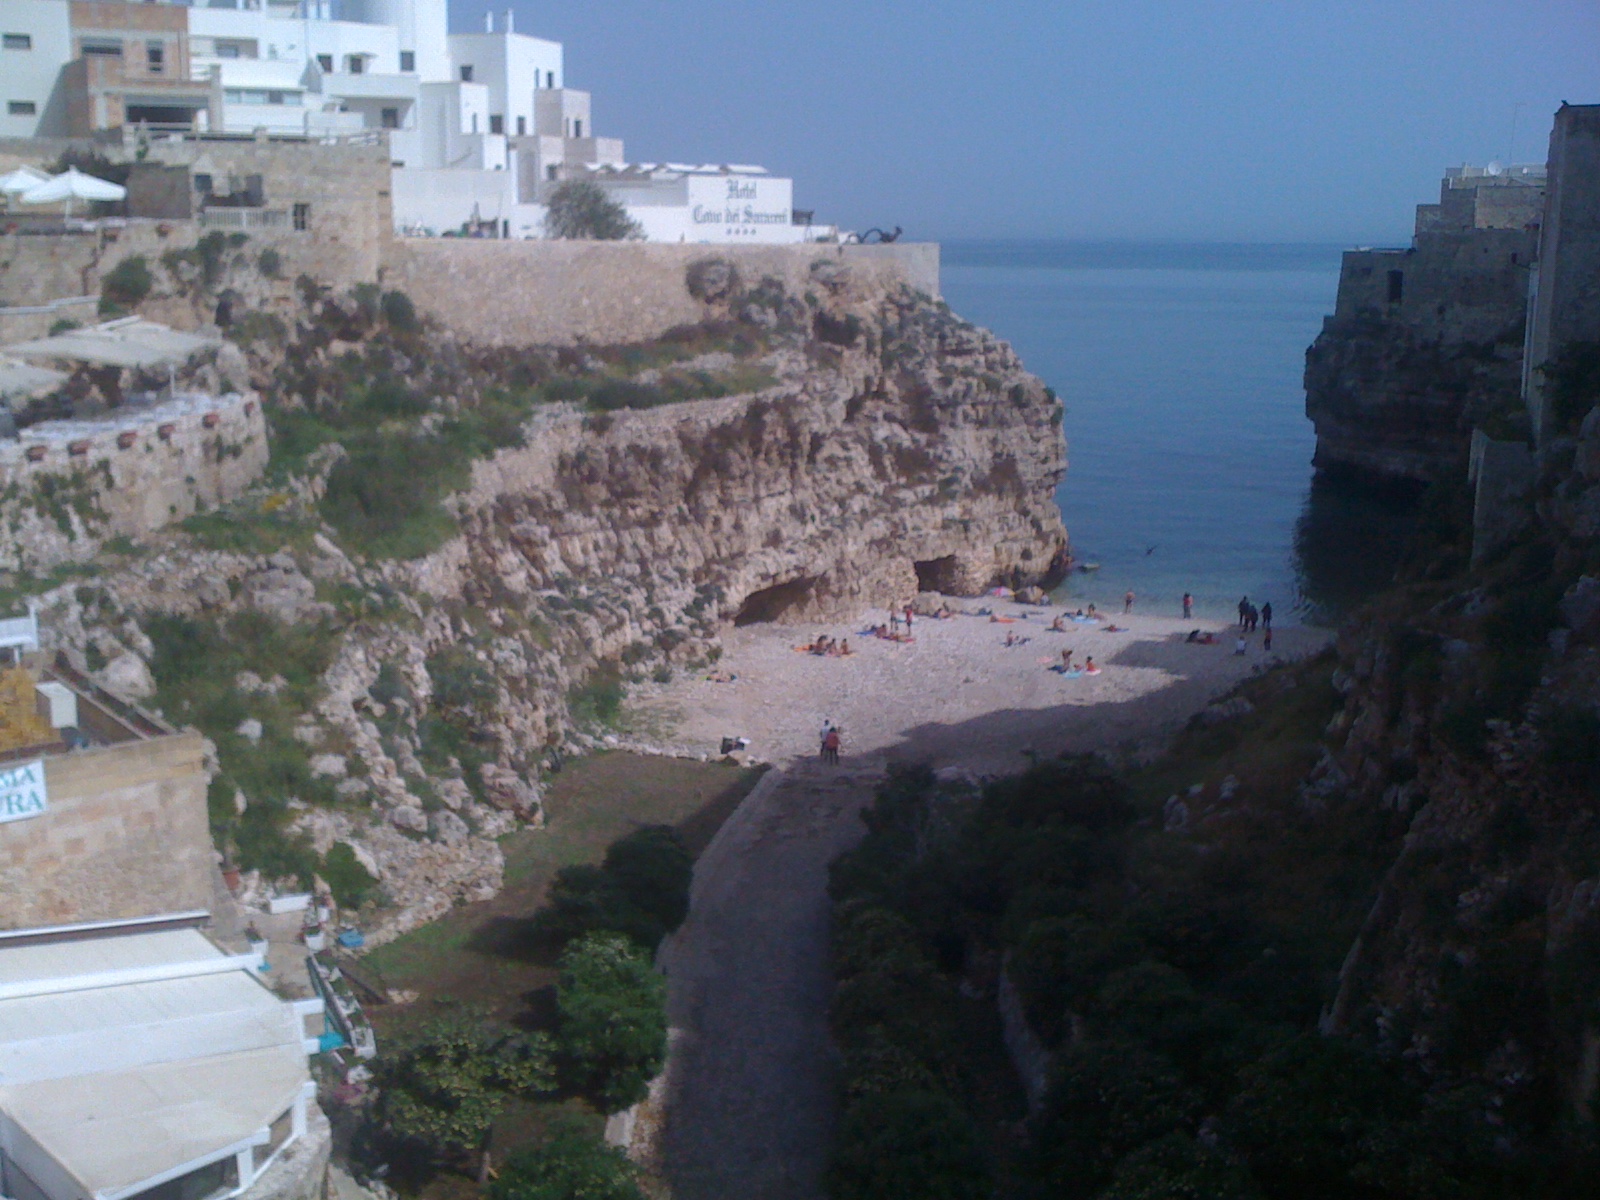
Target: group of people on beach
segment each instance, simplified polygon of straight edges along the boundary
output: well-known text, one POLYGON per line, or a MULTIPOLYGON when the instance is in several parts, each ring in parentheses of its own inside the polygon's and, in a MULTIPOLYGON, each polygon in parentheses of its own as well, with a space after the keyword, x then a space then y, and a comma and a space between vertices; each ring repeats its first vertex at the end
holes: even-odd
POLYGON ((1237 606, 1239 630, 1245 633, 1254 632, 1259 626, 1270 633, 1273 613, 1271 603, 1266 601, 1259 609, 1249 601, 1248 596, 1243 596, 1237 606))
POLYGON ((817 656, 834 657, 846 657, 854 654, 849 645, 848 639, 836 639, 824 634, 819 634, 813 642, 799 649, 817 656))

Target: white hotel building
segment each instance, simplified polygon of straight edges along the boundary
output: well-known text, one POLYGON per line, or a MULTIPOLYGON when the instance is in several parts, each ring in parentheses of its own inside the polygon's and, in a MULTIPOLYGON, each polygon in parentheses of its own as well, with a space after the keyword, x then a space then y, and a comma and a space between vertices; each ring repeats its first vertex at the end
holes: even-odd
POLYGON ((553 183, 591 177, 625 204, 651 240, 706 242, 795 242, 811 238, 810 228, 792 223, 792 183, 750 166, 625 163, 621 140, 595 136, 589 93, 566 88, 562 44, 515 32, 509 10, 499 31, 490 16, 482 33, 449 34, 447 0, 207 0, 204 6, 112 0, 5 0, 0 5, 0 137, 85 136, 102 129, 319 138, 380 132, 388 137, 395 170, 392 193, 397 229, 412 233, 441 233, 468 225, 509 237, 541 237, 545 199, 553 183))

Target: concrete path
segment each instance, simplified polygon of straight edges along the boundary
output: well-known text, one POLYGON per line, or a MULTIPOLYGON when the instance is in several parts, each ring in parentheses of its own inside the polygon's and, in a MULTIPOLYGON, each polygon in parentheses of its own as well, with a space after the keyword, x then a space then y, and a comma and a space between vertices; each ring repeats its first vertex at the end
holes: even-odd
POLYGON ((836 1055, 828 1038, 827 1013, 831 990, 826 882, 829 861, 858 840, 863 830, 857 815, 883 778, 882 763, 849 760, 831 769, 811 759, 769 773, 730 819, 696 865, 691 916, 662 953, 669 980, 669 1018, 674 1031, 658 1157, 675 1200, 820 1200, 834 1122, 836 1055))

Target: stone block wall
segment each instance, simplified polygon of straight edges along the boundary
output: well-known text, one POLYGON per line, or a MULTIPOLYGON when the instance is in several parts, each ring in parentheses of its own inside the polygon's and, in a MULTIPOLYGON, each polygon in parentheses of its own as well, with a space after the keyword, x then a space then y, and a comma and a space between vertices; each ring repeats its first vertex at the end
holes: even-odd
POLYGON ((213 851, 208 826, 201 735, 189 731, 46 758, 49 811, 39 816, 0 825, 0 892, 7 900, 0 912, 0 927, 9 928, 128 918, 210 907, 213 851))
POLYGON ((902 284, 935 297, 939 296, 939 246, 922 243, 881 246, 785 245, 731 247, 633 242, 515 241, 452 239, 394 239, 385 255, 382 286, 407 292, 422 312, 475 342, 497 344, 617 343, 652 339, 674 326, 703 320, 707 309, 686 288, 686 269, 696 261, 716 258, 732 263, 746 285, 772 275, 798 296, 813 288, 812 264, 843 261, 862 290, 886 292, 902 284))
POLYGON ((267 429, 261 403, 253 394, 219 397, 189 395, 155 406, 127 407, 98 420, 45 422, 25 429, 18 442, 0 443, 0 569, 41 571, 64 562, 89 559, 104 540, 119 535, 138 539, 204 509, 235 499, 260 476, 268 459, 267 429))

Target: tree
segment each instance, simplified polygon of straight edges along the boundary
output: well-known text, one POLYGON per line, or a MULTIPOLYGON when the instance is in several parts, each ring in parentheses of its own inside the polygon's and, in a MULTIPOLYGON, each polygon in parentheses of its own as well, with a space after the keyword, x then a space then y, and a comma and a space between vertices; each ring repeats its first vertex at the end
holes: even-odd
POLYGON ((567 943, 590 932, 605 931, 627 934, 644 950, 653 951, 664 936, 677 928, 687 915, 693 861, 678 835, 670 827, 650 825, 611 843, 602 866, 583 864, 562 868, 550 888, 545 906, 533 918, 538 935, 555 943, 567 943))
POLYGON ((968 1115, 947 1094, 925 1091, 901 1091, 870 1096, 850 1106, 843 1119, 826 1191, 833 1200, 980 1200, 991 1195, 993 1186, 977 1131, 968 1115))
POLYGON ((561 957, 557 996, 560 1046, 576 1086, 589 1092, 602 1112, 619 1112, 642 1099, 666 1055, 665 983, 652 967, 649 958, 623 935, 598 931, 575 941, 561 957))
POLYGON ((435 1155, 480 1153, 479 1179, 486 1179, 489 1166, 488 1136, 495 1120, 510 1098, 548 1093, 556 1085, 548 1037, 540 1033, 527 1034, 492 1026, 483 1014, 462 1010, 430 1019, 379 1061, 382 1121, 393 1135, 420 1145, 435 1155))
POLYGON ((583 180, 571 180, 559 184, 549 196, 545 226, 547 236, 559 239, 607 240, 633 240, 643 237, 642 227, 629 216, 623 205, 611 197, 595 182, 583 180))
POLYGON ((513 1153, 488 1193, 492 1200, 644 1200, 631 1163, 622 1151, 610 1146, 572 1123, 558 1125, 543 1144, 513 1153))

